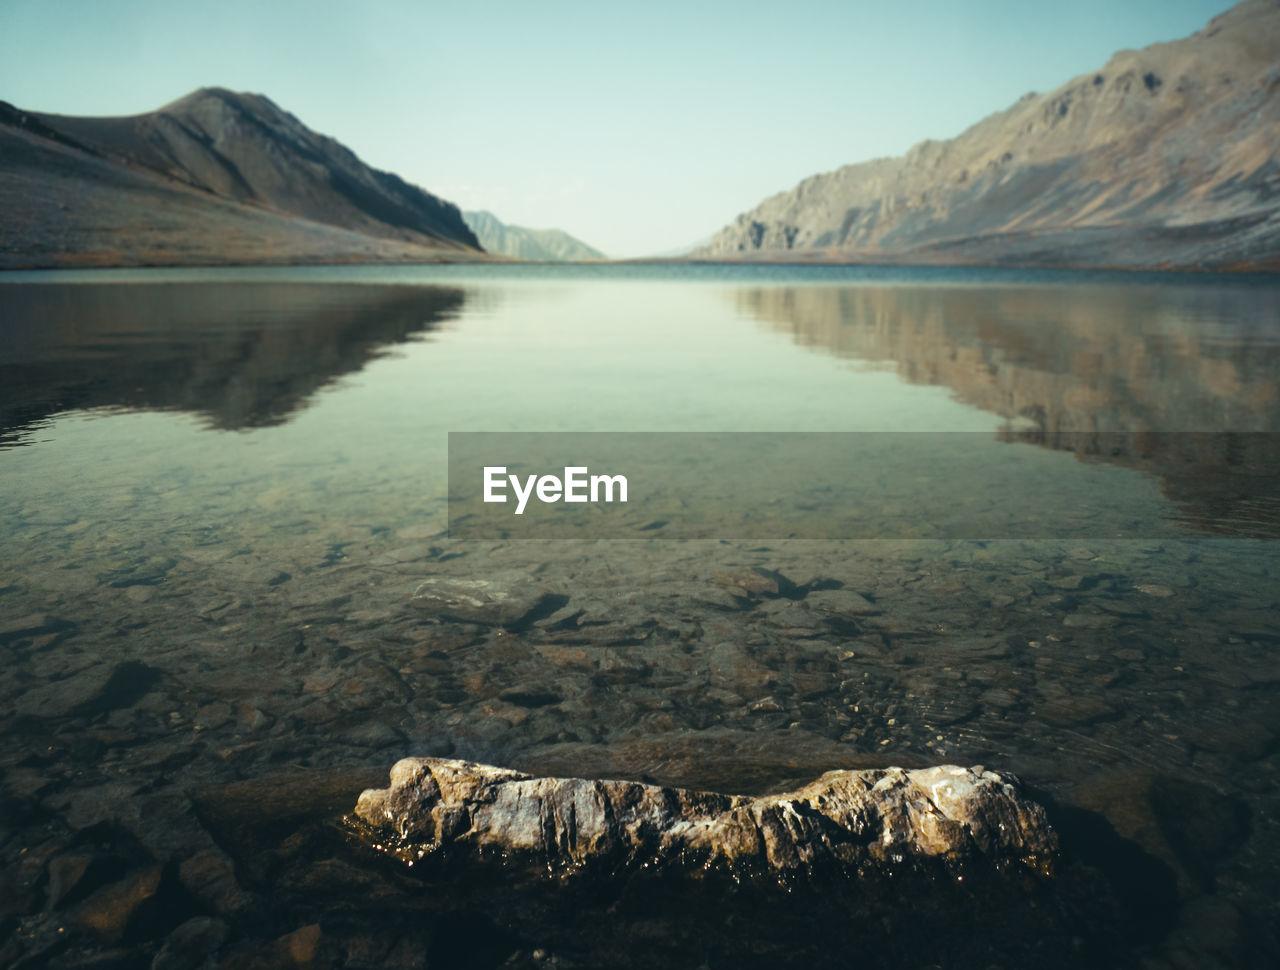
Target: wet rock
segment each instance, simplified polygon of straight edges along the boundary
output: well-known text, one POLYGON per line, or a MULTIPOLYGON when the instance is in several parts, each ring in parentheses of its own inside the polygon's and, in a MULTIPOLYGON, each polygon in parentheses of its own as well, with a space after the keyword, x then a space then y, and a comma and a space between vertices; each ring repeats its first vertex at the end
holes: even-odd
POLYGON ((811 592, 805 597, 804 602, 809 608, 838 616, 845 615, 874 615, 882 612, 875 605, 865 597, 854 591, 845 589, 830 589, 811 592))
POLYGON ((237 729, 242 732, 252 733, 266 729, 272 724, 273 720, 270 716, 254 705, 242 702, 237 709, 237 729))
POLYGON ((201 970, 215 966, 217 952, 226 938, 228 930, 227 924, 220 920, 206 916, 197 916, 181 924, 169 935, 151 963, 151 970, 201 970))
POLYGON ((1048 580, 1046 585, 1063 590, 1079 590, 1085 582, 1085 577, 1078 574, 1074 574, 1054 579, 1048 580))
POLYGON ((1081 611, 1068 614, 1063 619, 1063 626, 1070 628, 1093 630, 1104 629, 1116 626, 1120 622, 1117 617, 1108 613, 1094 613, 1081 611))
POLYGON ((1005 710, 1015 708, 1021 704, 1022 700, 1016 690, 1001 688, 992 688, 982 693, 977 700, 981 706, 1005 710))
POLYGON ((412 562, 432 557, 439 553, 439 548, 428 542, 416 542, 390 550, 375 557, 370 561, 374 565, 389 565, 412 562))
POLYGON ((754 569, 743 569, 717 573, 712 578, 715 583, 729 591, 732 595, 743 597, 762 595, 778 595, 780 588, 777 579, 754 569))
POLYGON ((699 604, 713 607, 717 609, 733 611, 750 607, 752 601, 750 595, 744 590, 738 587, 715 587, 690 594, 690 598, 699 604))
POLYGON ((1118 713, 1109 705, 1095 697, 1084 695, 1072 695, 1051 700, 1039 706, 1036 713, 1039 718, 1055 726, 1062 727, 1085 725, 1116 717, 1118 713))
POLYGON ((1144 618, 1149 615, 1147 609, 1141 604, 1130 599, 1106 598, 1097 598, 1092 601, 1099 608, 1117 616, 1129 618, 1144 618))
POLYGON ((429 579, 422 582, 411 595, 414 607, 426 614, 444 619, 478 623, 515 629, 522 628, 563 608, 568 599, 542 587, 520 580, 506 582, 500 579, 429 579))
POLYGON ((232 715, 231 706, 224 702, 214 702, 203 706, 198 709, 193 720, 193 726, 199 730, 212 730, 222 726, 231 720, 232 715))
POLYGON ((309 924, 277 939, 270 949, 266 963, 266 967, 279 968, 310 968, 315 962, 321 937, 321 928, 319 924, 309 924))
POLYGON ((118 664, 97 664, 67 678, 27 691, 15 701, 15 712, 34 717, 51 718, 97 714, 131 705, 150 690, 160 676, 160 671, 136 660, 118 664))
POLYGON ((343 743, 359 747, 378 749, 401 745, 404 741, 404 735, 393 726, 379 720, 370 720, 355 725, 341 732, 338 737, 343 743))
POLYGON ((60 905, 65 898, 81 883, 94 860, 92 856, 86 853, 76 853, 72 852, 59 856, 50 861, 48 868, 48 880, 46 909, 52 909, 60 905))
POLYGON ((715 688, 729 690, 744 696, 756 696, 778 684, 780 675, 763 664, 742 647, 734 643, 718 643, 707 651, 708 664, 711 685, 715 688))
POLYGON ((157 865, 134 873, 117 882, 102 888, 87 899, 74 914, 74 921, 92 930, 106 942, 117 942, 124 936, 130 925, 144 905, 155 898, 162 879, 163 868, 157 865))
POLYGON ((72 624, 66 621, 45 613, 34 613, 12 620, 0 621, 0 644, 20 638, 49 633, 71 628, 72 624))
POLYGON ((197 853, 181 863, 178 872, 179 880, 188 893, 203 906, 216 913, 231 916, 244 911, 252 901, 252 897, 237 882, 232 861, 225 853, 215 849, 208 849, 197 853))
POLYGON ((35 912, 40 908, 41 896, 39 885, 44 864, 49 854, 57 849, 57 845, 39 848, 32 852, 21 855, 17 861, 7 865, 0 865, 0 921, 7 925, 15 917, 35 912))
POLYGON ((410 866, 437 855, 480 862, 497 853, 510 873, 535 878, 552 868, 568 879, 587 871, 632 872, 651 866, 692 876, 711 870, 789 877, 836 870, 871 882, 936 861, 991 871, 1008 865, 1045 872, 1058 852, 1058 841, 1040 806, 1023 796, 1014 780, 989 771, 946 766, 914 770, 833 771, 792 792, 750 798, 629 782, 537 777, 506 769, 447 759, 415 758, 399 761, 392 770, 390 788, 365 790, 356 804, 357 830, 368 842, 387 848, 410 866))
POLYGON ((563 700, 563 696, 554 690, 535 686, 513 687, 502 691, 499 695, 500 700, 520 707, 535 708, 558 704, 563 700))

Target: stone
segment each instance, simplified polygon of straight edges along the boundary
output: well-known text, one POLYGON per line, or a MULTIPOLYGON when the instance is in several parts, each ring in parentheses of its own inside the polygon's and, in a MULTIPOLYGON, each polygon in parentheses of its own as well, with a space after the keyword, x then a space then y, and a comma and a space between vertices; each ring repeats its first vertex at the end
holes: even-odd
POLYGON ((875 605, 859 593, 844 589, 810 591, 803 601, 809 608, 836 615, 873 615, 881 612, 875 605))
POLYGON ((1056 698, 1041 705, 1035 712, 1036 716, 1050 724, 1059 727, 1080 726, 1118 717, 1118 712, 1109 705, 1095 697, 1079 694, 1056 698))
POLYGON ((151 689, 161 674, 158 670, 135 660, 117 664, 97 664, 71 676, 26 692, 14 704, 16 713, 34 717, 51 718, 82 715, 91 715, 129 706, 151 689))
POLYGON ((1073 574, 1047 581, 1047 585, 1058 589, 1067 590, 1077 590, 1081 588, 1085 580, 1083 576, 1078 574, 1073 574))
POLYGON ((404 741, 404 735, 394 727, 380 720, 373 719, 356 724, 339 733, 338 739, 346 744, 365 748, 378 749, 401 745, 404 741))
POLYGON ((13 639, 69 628, 73 625, 48 614, 37 613, 21 617, 17 619, 0 622, 0 643, 13 639))
POLYGON ((766 595, 777 595, 780 590, 777 580, 755 569, 743 569, 717 573, 711 578, 717 585, 729 590, 731 594, 741 596, 766 595))
POLYGON ((513 770, 449 759, 408 758, 392 767, 389 788, 365 790, 357 801, 353 826, 359 836, 411 866, 438 856, 481 863, 497 854, 513 877, 540 878, 551 870, 567 881, 587 873, 636 873, 650 867, 695 878, 708 871, 759 874, 771 879, 801 877, 820 871, 836 871, 872 882, 937 862, 956 868, 974 866, 992 871, 1013 865, 1037 874, 1051 871, 1060 844, 1041 807, 1023 795, 1016 780, 991 771, 946 765, 923 769, 835 770, 794 791, 751 798, 630 782, 530 776, 513 770))
POLYGON ((157 865, 133 873, 120 880, 95 892, 75 912, 74 921, 94 931, 106 942, 117 942, 123 937, 131 921, 142 906, 157 895, 163 873, 163 867, 157 865))
POLYGON ((496 579, 428 579, 419 584, 412 595, 413 606, 429 615, 445 619, 518 629, 562 608, 568 599, 541 587, 519 580, 509 583, 496 579))
POLYGON ((48 880, 46 909, 56 908, 80 884, 93 860, 91 855, 84 853, 68 853, 51 859, 48 868, 48 880))
POLYGON ((275 965, 285 967, 309 967, 314 963, 321 934, 321 927, 317 924, 309 924, 277 939, 272 947, 272 955, 277 958, 275 965))
POLYGON ((197 916, 181 924, 172 931, 151 963, 151 970, 201 970, 215 965, 216 953, 226 938, 228 931, 227 924, 221 920, 206 916, 197 916))
POLYGON ((1104 629, 1116 626, 1120 622, 1118 618, 1108 613, 1098 613, 1076 612, 1065 615, 1063 619, 1063 626, 1070 628, 1093 630, 1104 629))
POLYGON ((181 863, 178 870, 178 877, 182 887, 203 906, 216 913, 230 916, 245 911, 252 901, 252 897, 237 883, 233 862, 226 854, 216 849, 207 849, 196 853, 181 863))
POLYGON ((197 711, 193 721, 193 726, 198 730, 211 730, 220 727, 231 720, 232 712, 229 704, 219 701, 202 706, 197 711))

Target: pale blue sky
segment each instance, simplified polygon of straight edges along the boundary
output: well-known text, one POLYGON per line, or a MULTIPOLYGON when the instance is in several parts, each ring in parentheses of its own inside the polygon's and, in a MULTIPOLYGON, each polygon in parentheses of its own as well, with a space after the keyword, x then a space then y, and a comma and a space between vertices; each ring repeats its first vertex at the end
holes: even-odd
POLYGON ((206 84, 264 93, 315 130, 334 136, 375 167, 391 170, 466 208, 488 208, 509 223, 561 227, 614 256, 646 255, 706 237, 768 195, 789 188, 805 176, 869 158, 902 153, 920 139, 949 137, 1031 90, 1043 91, 1100 66, 1115 50, 1186 36, 1232 4, 1207 0, 1082 0, 1066 4, 1019 0, 712 2, 478 2, 220 0, 204 4, 126 0, 0 0, 0 98, 30 110, 74 114, 127 114, 147 111, 206 84))

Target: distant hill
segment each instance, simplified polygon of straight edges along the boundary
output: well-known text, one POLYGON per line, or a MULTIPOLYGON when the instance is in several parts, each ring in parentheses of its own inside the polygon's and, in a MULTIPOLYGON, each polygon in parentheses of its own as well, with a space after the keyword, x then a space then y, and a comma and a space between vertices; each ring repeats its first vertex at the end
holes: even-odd
POLYGON ((792 258, 882 262, 1280 269, 1280 0, 1245 0, 1187 39, 1115 54, 1104 67, 1075 78, 1048 94, 1030 94, 950 140, 921 142, 902 157, 868 161, 809 178, 742 215, 693 255, 705 258, 792 258))
POLYGON ((712 242, 713 236, 706 236, 696 242, 675 248, 652 254, 645 258, 652 259, 675 259, 688 256, 708 246, 712 242))
POLYGON ((503 223, 489 211, 463 211, 463 218, 479 239, 486 252, 505 255, 527 260, 548 261, 567 261, 604 259, 604 254, 563 231, 556 229, 532 229, 503 223))
POLYGON ((0 267, 30 265, 109 265, 356 261, 418 261, 477 257, 481 246, 455 206, 389 173, 370 168, 339 142, 314 132, 264 96, 205 87, 152 113, 126 117, 96 118, 29 113, 0 102, 0 204, 7 215, 0 223, 0 267))

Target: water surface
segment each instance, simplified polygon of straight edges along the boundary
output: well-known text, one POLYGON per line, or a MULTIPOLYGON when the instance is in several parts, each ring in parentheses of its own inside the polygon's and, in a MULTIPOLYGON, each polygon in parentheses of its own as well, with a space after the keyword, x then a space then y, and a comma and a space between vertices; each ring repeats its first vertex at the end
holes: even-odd
MULTIPOLYGON (((1095 841, 1101 829, 1136 854, 1109 873, 1119 897, 1144 896, 1119 960, 1233 964, 1275 952, 1280 846, 1277 830, 1278 465, 1272 440, 1280 422, 1280 286, 1271 278, 831 268, 401 267, 11 274, 0 282, 0 636, 4 787, 16 810, 4 863, 76 855, 84 832, 110 822, 117 856, 181 864, 203 851, 232 861, 247 892, 271 883, 202 792, 304 772, 353 783, 409 754, 457 755, 559 773, 614 775, 746 792, 782 788, 834 767, 959 762, 1015 771, 1095 841), (639 530, 628 540, 463 540, 447 535, 447 434, 454 432, 930 432, 1009 462, 993 483, 940 450, 890 448, 866 468, 887 490, 871 510, 878 541, 674 539, 639 530), (941 513, 911 499, 926 481, 953 492, 955 516, 978 504, 1021 521, 1073 503, 1071 538, 933 540, 941 513), (519 622, 425 611, 412 597, 423 582, 481 581, 532 599, 519 622)), ((41 921, 64 919, 39 868, 30 900, 13 911, 20 953, 39 954, 41 921)), ((231 916, 233 941, 290 931, 302 917, 284 901, 276 923, 243 931, 231 916)), ((353 966, 351 934, 325 929, 353 966)), ((234 915, 226 900, 191 905, 234 915)), ((824 498, 802 495, 820 522, 824 498)))

